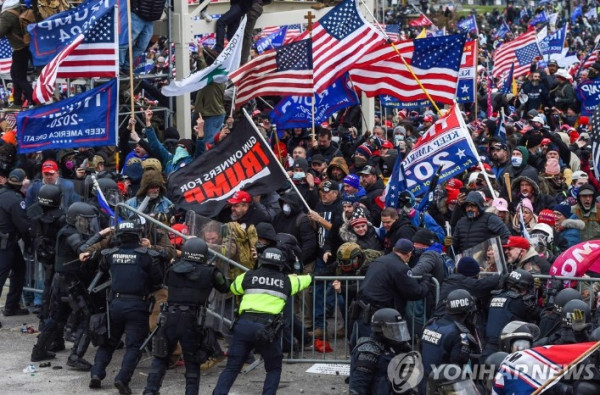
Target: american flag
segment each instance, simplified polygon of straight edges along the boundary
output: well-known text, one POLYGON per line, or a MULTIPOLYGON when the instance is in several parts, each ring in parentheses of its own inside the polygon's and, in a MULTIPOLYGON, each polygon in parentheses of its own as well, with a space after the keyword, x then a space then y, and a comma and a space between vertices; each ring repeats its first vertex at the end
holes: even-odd
POLYGON ((33 98, 36 103, 46 103, 50 101, 54 92, 57 75, 57 71, 63 61, 75 51, 78 46, 84 41, 84 35, 80 34, 49 63, 43 68, 37 81, 34 83, 33 98))
POLYGON ((69 57, 64 60, 58 71, 57 77, 62 78, 72 78, 115 77, 118 73, 118 45, 115 26, 116 17, 114 12, 107 12, 98 22, 86 35, 84 40, 69 57))
POLYGON ((598 59, 598 46, 596 46, 585 60, 580 70, 584 70, 592 66, 598 59))
MULTIPOLYGON (((358 8, 359 0, 345 0, 325 15, 313 25, 312 34, 312 46, 314 70, 314 92, 319 93, 324 90, 339 77, 352 68, 356 62, 366 54, 380 45, 385 39, 384 35, 368 23, 358 8)), ((308 30, 296 39, 300 40, 308 38, 308 30)))
POLYGON ((398 41, 399 40, 400 30, 400 25, 398 24, 389 24, 385 26, 385 31, 388 37, 394 42, 398 41))
POLYGON ((591 139, 592 155, 590 161, 594 171, 596 178, 600 178, 600 171, 599 167, 600 163, 600 105, 598 105, 595 110, 590 120, 591 126, 590 141, 591 139))
POLYGON ((313 96, 313 66, 310 40, 301 40, 266 52, 247 63, 229 75, 237 90, 235 100, 238 107, 255 97, 272 95, 281 96, 313 96))
POLYGON ((0 38, 0 74, 4 74, 9 73, 12 63, 12 49, 6 37, 0 38))
MULTIPOLYGON (((287 29, 286 34, 284 41, 286 43, 290 42, 303 32, 303 26, 300 24, 290 24, 292 25, 287 25, 287 29)), ((266 27, 261 30, 260 36, 261 38, 266 37, 279 31, 279 30, 285 26, 273 26, 269 27, 266 27)))
MULTIPOLYGON (((403 41, 396 44, 397 49, 419 79, 434 101, 448 104, 452 104, 455 97, 460 65, 466 37, 465 35, 451 35, 403 41)), ((369 96, 382 95, 390 95, 407 102, 418 100, 427 99, 425 94, 390 44, 381 45, 379 49, 368 54, 350 72, 354 84, 369 96), (371 64, 372 59, 380 59, 375 62, 371 64)))
POLYGON ((493 78, 499 78, 509 71, 513 63, 515 64, 514 69, 514 79, 524 75, 529 71, 532 62, 537 56, 542 56, 537 42, 535 29, 520 35, 512 41, 503 44, 493 52, 493 60, 494 66, 492 72, 493 78))

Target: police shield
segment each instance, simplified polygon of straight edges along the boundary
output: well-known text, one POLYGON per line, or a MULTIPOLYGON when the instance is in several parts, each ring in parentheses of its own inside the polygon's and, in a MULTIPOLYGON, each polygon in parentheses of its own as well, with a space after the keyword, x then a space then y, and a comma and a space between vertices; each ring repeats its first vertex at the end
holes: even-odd
POLYGON ((414 351, 406 353, 402 353, 395 356, 390 362, 387 369, 387 375, 388 379, 392 385, 392 388, 395 393, 402 393, 417 386, 422 380, 424 373, 420 352, 414 351))
POLYGON ((467 256, 471 257, 478 262, 482 272, 489 272, 501 274, 508 272, 501 240, 500 238, 496 236, 485 241, 471 248, 464 250, 462 253, 457 255, 455 261, 458 262, 462 256, 467 256))

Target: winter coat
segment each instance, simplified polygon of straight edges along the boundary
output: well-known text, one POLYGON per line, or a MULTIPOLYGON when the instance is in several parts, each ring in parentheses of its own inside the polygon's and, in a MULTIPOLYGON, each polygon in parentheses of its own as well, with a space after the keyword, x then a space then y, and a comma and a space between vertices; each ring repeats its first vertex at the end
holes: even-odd
POLYGON ((416 232, 416 227, 411 223, 410 219, 403 214, 401 214, 399 218, 394 222, 390 229, 383 238, 383 249, 386 254, 391 253, 395 244, 399 239, 403 238, 411 240, 416 232))
POLYGON ((302 251, 300 259, 304 264, 308 264, 316 259, 318 247, 316 234, 307 216, 303 211, 303 205, 296 193, 286 193, 281 196, 281 200, 289 204, 292 210, 291 215, 285 215, 282 210, 275 218, 273 225, 277 233, 288 233, 296 237, 302 251))
POLYGON ((360 202, 365 205, 371 214, 373 224, 377 226, 381 223, 381 213, 382 209, 376 203, 375 199, 381 195, 385 188, 385 186, 382 179, 377 179, 377 181, 372 185, 366 188, 365 187, 366 195, 360 199, 360 202))
POLYGON ((453 234, 454 243, 453 243, 455 252, 459 253, 498 235, 504 244, 510 235, 509 229, 501 219, 497 216, 486 212, 483 212, 474 219, 470 219, 465 216, 458 221, 455 227, 453 234))
POLYGON ((582 220, 578 219, 576 215, 571 215, 569 218, 562 222, 561 227, 559 232, 555 232, 554 246, 562 252, 575 245, 581 242, 581 237, 580 232, 585 228, 585 224, 582 220))

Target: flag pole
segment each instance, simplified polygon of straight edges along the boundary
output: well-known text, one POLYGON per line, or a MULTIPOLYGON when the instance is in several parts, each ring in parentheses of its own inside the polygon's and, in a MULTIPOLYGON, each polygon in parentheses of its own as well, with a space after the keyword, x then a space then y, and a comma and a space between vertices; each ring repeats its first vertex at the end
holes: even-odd
POLYGON ((475 74, 474 79, 475 77, 474 96, 474 121, 477 121, 478 117, 478 107, 477 98, 478 92, 477 79, 478 51, 478 40, 473 40, 474 42, 474 50, 475 48, 474 55, 476 57, 475 62, 475 74))
POLYGON ((360 0, 363 5, 367 11, 373 19, 375 23, 378 28, 386 38, 388 42, 392 47, 395 51, 419 86, 423 91, 428 99, 432 104, 438 114, 441 115, 441 112, 437 105, 423 85, 412 69, 408 64, 395 45, 381 26, 371 11, 367 6, 364 0, 360 0))
POLYGON ((130 0, 127 0, 127 14, 128 26, 127 31, 128 29, 128 43, 129 43, 128 47, 129 67, 129 76, 130 88, 129 86, 130 94, 130 104, 131 118, 135 117, 134 116, 134 88, 133 83, 134 85, 133 74, 133 56, 132 45, 133 47, 131 25, 132 25, 131 16, 131 4, 130 0))
MULTIPOLYGON (((242 108, 242 112, 256 133, 259 138, 264 144, 272 155, 274 159, 276 156, 272 149, 258 129, 254 123, 251 117, 246 110, 247 109, 242 108)), ((277 164, 282 171, 286 178, 288 180, 292 187, 298 195, 302 202, 309 211, 313 211, 312 210, 298 189, 289 176, 287 172, 283 166, 277 159, 276 161, 277 164)))
POLYGON ((573 367, 589 356, 594 352, 600 348, 600 341, 595 343, 595 344, 569 364, 566 366, 554 376, 531 394, 533 395, 537 395, 542 393, 548 388, 553 385, 554 382, 558 380, 565 374, 573 367))
MULTIPOLYGON (((315 97, 314 90, 311 99, 311 109, 312 127, 311 132, 312 140, 316 142, 315 131, 315 97)), ((303 16, 305 17, 303 18, 307 20, 307 28, 309 32, 309 37, 312 44, 312 25, 314 16, 311 11, 308 11, 307 15, 303 16)), ((313 85, 314 87, 314 83, 313 81, 313 85)))
MULTIPOLYGON (((360 103, 360 99, 357 93, 355 85, 350 74, 351 73, 348 73, 348 77, 352 85, 352 88, 354 93, 356 97, 357 102, 360 103)), ((362 107, 360 110, 361 117, 364 125, 368 126, 367 120, 366 119, 362 111, 362 107)))
POLYGON ((237 90, 236 92, 236 87, 234 84, 233 89, 232 98, 230 112, 229 117, 232 117, 235 107, 235 102, 237 90))

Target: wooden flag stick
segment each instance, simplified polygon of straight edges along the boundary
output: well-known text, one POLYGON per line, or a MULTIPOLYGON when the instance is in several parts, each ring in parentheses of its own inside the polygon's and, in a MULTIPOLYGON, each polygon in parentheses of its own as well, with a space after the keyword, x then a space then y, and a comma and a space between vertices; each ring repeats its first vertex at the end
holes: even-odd
POLYGON ((504 176, 505 186, 509 196, 509 200, 512 204, 512 189, 510 181, 510 175, 509 173, 505 171, 504 174, 504 176))

